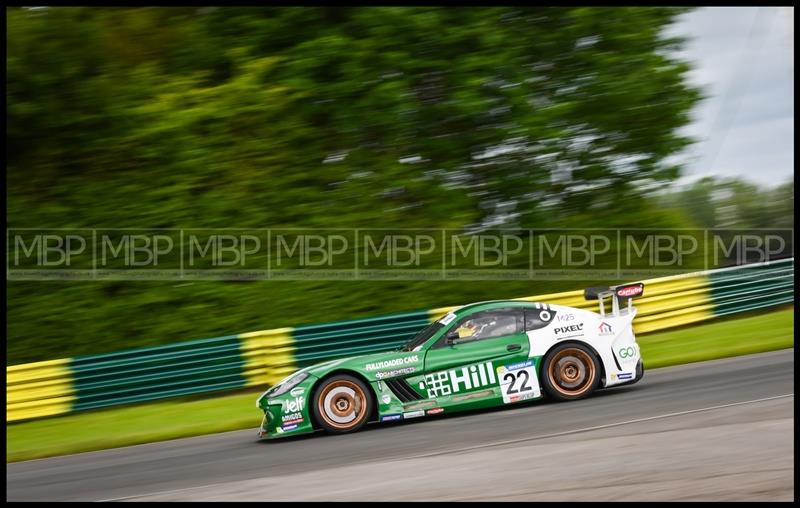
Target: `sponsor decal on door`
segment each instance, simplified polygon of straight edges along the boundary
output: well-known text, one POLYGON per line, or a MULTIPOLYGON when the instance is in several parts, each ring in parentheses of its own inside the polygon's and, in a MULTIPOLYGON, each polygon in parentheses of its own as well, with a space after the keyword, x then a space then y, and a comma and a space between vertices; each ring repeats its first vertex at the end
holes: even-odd
POLYGON ((428 398, 435 398, 441 396, 446 396, 468 390, 485 386, 493 385, 497 382, 491 361, 483 363, 445 371, 434 372, 425 376, 425 381, 419 383, 420 389, 426 390, 428 398))

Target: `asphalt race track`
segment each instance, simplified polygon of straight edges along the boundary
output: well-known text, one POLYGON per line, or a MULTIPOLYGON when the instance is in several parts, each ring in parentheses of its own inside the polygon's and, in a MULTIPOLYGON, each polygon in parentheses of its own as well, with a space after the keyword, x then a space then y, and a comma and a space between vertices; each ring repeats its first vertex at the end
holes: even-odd
POLYGON ((637 385, 598 392, 587 400, 567 403, 536 402, 503 409, 428 418, 393 424, 371 425, 360 433, 341 436, 317 435, 257 443, 255 429, 17 463, 7 464, 7 497, 8 501, 131 500, 448 500, 794 500, 794 349, 767 353, 648 371, 637 385))

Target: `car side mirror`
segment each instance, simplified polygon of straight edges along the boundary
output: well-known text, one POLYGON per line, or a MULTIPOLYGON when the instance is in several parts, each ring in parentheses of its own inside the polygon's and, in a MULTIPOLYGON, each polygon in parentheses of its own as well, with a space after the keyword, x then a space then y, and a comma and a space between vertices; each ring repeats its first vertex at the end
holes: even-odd
POLYGON ((456 343, 460 337, 457 330, 453 330, 449 332, 448 332, 445 337, 445 343, 448 345, 452 345, 456 343))

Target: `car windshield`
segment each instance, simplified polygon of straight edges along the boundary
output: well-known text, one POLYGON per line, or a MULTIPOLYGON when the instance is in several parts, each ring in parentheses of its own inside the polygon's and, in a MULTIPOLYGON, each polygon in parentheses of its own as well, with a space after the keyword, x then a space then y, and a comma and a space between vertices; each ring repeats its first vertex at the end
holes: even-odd
POLYGON ((412 351, 417 347, 423 344, 439 330, 445 325, 438 320, 429 325, 418 333, 409 341, 398 350, 403 351, 412 351))

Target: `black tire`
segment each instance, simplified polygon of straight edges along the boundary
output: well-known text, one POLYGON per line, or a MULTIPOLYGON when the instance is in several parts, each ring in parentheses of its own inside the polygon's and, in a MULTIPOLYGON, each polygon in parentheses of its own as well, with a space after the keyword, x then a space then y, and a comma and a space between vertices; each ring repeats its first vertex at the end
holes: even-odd
POLYGON ((374 404, 370 389, 364 382, 357 378, 346 374, 339 374, 326 379, 316 388, 311 404, 311 412, 317 425, 328 432, 336 434, 342 434, 357 431, 367 423, 373 410, 374 404))
POLYGON ((559 345, 548 352, 543 361, 541 374, 544 390, 548 396, 555 400, 562 401, 576 400, 588 397, 599 386, 601 379, 601 370, 599 361, 593 351, 586 346, 579 343, 565 343, 559 345))

